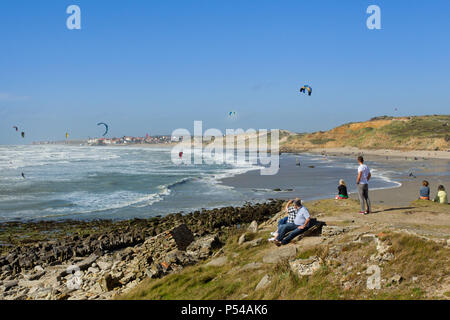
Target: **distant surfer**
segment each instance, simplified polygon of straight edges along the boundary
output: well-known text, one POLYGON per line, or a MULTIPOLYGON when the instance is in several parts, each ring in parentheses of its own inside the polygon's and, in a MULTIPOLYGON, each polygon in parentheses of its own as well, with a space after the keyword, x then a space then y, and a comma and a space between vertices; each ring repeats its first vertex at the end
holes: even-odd
POLYGON ((21 174, 24 179, 25 179, 25 176, 23 172, 21 174))
POLYGON ((181 159, 183 155, 183 152, 179 152, 179 158, 181 159))

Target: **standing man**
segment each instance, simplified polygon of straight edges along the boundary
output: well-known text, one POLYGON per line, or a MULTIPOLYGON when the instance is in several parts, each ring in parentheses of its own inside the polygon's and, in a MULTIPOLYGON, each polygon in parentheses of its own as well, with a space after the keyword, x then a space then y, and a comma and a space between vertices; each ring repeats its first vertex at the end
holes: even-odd
POLYGON ((361 208, 360 214, 367 214, 371 213, 371 206, 370 202, 369 195, 368 183, 371 177, 370 169, 364 164, 364 160, 362 156, 359 156, 358 159, 359 166, 358 168, 357 185, 361 208), (367 204, 367 210, 364 209, 367 204))

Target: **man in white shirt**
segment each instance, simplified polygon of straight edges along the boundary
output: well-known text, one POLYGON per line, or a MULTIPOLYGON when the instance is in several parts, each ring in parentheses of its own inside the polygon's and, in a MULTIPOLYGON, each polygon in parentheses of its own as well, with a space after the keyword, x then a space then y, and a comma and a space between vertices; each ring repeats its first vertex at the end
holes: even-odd
POLYGON ((294 202, 294 207, 296 208, 297 212, 293 223, 287 223, 280 226, 278 231, 278 235, 274 243, 278 246, 287 244, 293 239, 297 236, 304 232, 309 228, 310 216, 309 212, 306 207, 303 206, 301 200, 299 199, 294 202), (286 237, 285 235, 289 232, 290 232, 286 237))
POLYGON ((364 164, 364 160, 362 156, 358 156, 358 164, 359 162, 357 181, 358 194, 360 201, 361 209, 360 214, 367 214, 371 213, 371 206, 370 202, 369 195, 368 183, 371 177, 370 169, 364 164), (367 204, 367 210, 365 209, 367 204))

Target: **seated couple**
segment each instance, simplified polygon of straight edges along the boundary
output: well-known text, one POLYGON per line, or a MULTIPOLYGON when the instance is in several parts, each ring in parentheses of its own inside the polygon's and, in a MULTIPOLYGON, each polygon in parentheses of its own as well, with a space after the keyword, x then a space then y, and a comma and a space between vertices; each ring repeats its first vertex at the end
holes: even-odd
POLYGON ((301 200, 297 198, 288 202, 285 209, 289 215, 278 222, 278 230, 272 233, 273 238, 270 238, 269 241, 273 241, 277 246, 284 245, 288 244, 292 239, 306 231, 310 226, 310 215, 306 207, 303 206, 301 200))

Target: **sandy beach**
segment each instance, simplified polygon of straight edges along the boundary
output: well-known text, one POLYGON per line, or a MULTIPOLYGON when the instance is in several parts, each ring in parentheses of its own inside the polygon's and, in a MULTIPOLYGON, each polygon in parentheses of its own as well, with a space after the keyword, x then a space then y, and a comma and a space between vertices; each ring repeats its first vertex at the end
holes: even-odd
MULTIPOLYGON (((392 165, 392 170, 401 170, 405 173, 410 168, 413 176, 399 174, 394 180, 398 185, 382 189, 374 188, 370 189, 370 197, 373 205, 378 205, 392 207, 402 207, 407 206, 419 197, 419 191, 423 180, 427 180, 430 185, 430 195, 433 199, 437 192, 437 185, 444 185, 448 191, 450 187, 450 161, 445 158, 446 154, 438 152, 432 153, 426 159, 418 157, 424 153, 408 152, 391 152, 388 157, 381 151, 367 152, 363 150, 354 151, 354 154, 348 155, 349 150, 339 152, 327 150, 327 155, 333 155, 350 159, 355 159, 355 174, 354 179, 356 182, 356 155, 363 153, 367 164, 375 162, 388 167, 392 165)), ((301 173, 292 161, 280 161, 281 165, 278 174, 273 176, 260 176, 258 171, 253 171, 244 174, 221 180, 225 185, 229 185, 235 187, 244 187, 249 188, 256 187, 272 189, 278 188, 291 181, 297 181, 302 178, 301 173)), ((279 198, 286 199, 296 197, 304 198, 304 195, 298 192, 281 192, 279 198)), ((357 193, 349 193, 350 197, 354 199, 358 199, 357 193)), ((351 188, 355 184, 354 181, 346 181, 351 188)), ((314 199, 326 199, 326 197, 320 197, 314 199)), ((337 181, 340 178, 337 176, 333 178, 337 181)), ((318 180, 324 177, 318 176, 318 180)))
MULTIPOLYGON (((427 180, 430 184, 430 195, 432 200, 437 192, 437 186, 441 184, 445 186, 447 191, 450 186, 450 176, 442 177, 430 176, 422 176, 410 181, 403 181, 401 186, 397 188, 376 190, 369 190, 369 193, 372 204, 393 207, 404 207, 409 205, 414 200, 418 199, 422 180, 427 180)), ((358 199, 358 195, 355 193, 350 194, 350 198, 358 199)), ((405 177, 406 180, 409 177, 405 177)), ((450 214, 450 207, 449 212, 450 214)))

